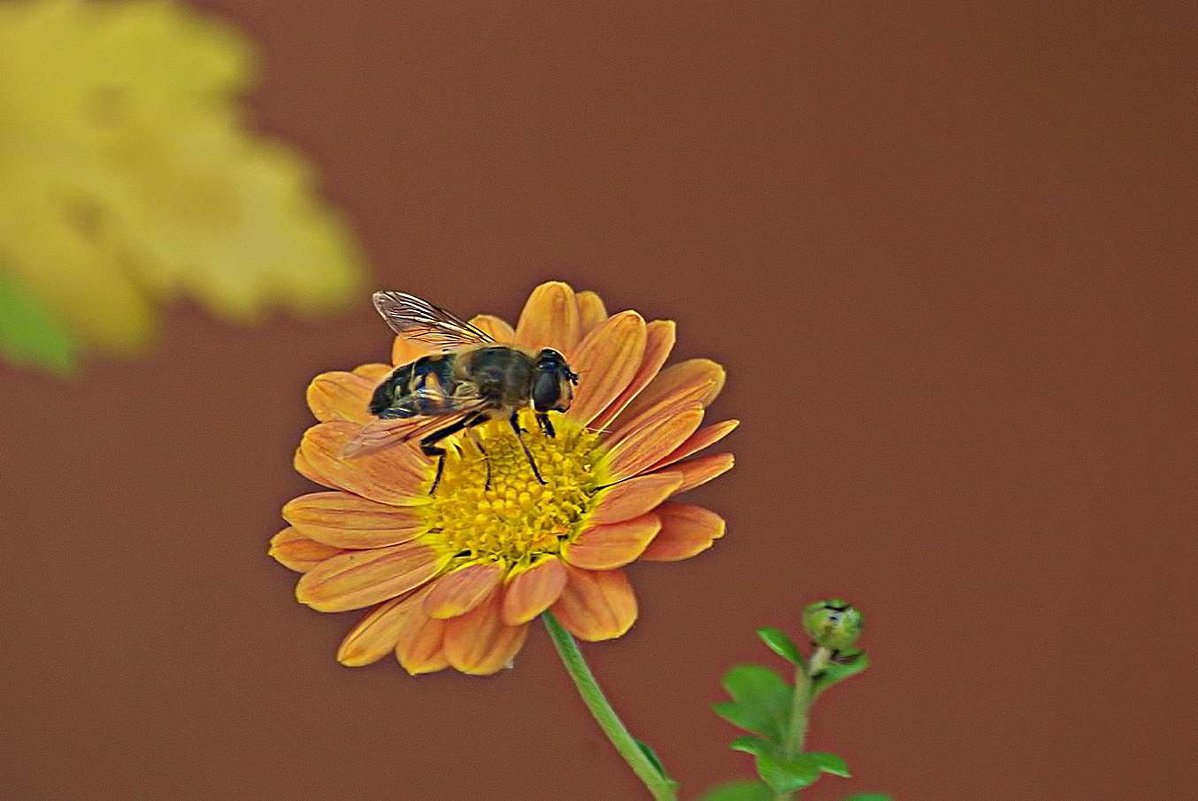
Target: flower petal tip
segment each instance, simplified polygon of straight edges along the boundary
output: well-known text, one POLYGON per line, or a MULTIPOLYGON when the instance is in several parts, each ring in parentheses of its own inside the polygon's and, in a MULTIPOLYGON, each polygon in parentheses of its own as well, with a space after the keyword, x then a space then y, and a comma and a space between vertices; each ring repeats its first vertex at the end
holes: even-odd
POLYGON ((499 595, 493 594, 490 600, 465 614, 445 621, 444 652, 451 666, 460 671, 472 675, 490 675, 504 668, 515 656, 523 645, 528 633, 528 625, 509 626, 502 622, 499 595))
POLYGON ((726 531, 726 521, 719 515, 703 507, 673 502, 667 502, 656 511, 662 522, 661 530, 642 555, 642 559, 649 561, 678 561, 690 558, 710 548, 716 540, 722 538, 726 531))
POLYGON ((623 570, 594 571, 570 567, 568 585, 551 611, 561 624, 577 637, 585 641, 598 641, 616 638, 627 632, 635 623, 638 612, 637 601, 630 582, 623 570))
POLYGON ((335 371, 320 374, 313 379, 308 386, 305 393, 308 406, 318 421, 325 422, 337 420, 364 423, 372 419, 369 409, 369 402, 376 383, 370 379, 351 372, 335 371))
POLYGON ((536 618, 558 600, 567 581, 567 571, 559 557, 549 557, 510 576, 504 588, 501 612, 503 622, 509 626, 523 625, 536 618))
POLYGON ((360 651, 343 651, 339 650, 335 657, 337 662, 345 667, 352 668, 364 667, 374 663, 377 659, 372 659, 366 658, 364 653, 360 651))
POLYGON ((661 520, 654 513, 647 513, 635 518, 607 525, 596 526, 583 531, 575 538, 563 546, 562 557, 572 566, 589 570, 607 571, 627 565, 638 558, 661 529, 661 520))
POLYGON ((581 329, 574 290, 570 285, 560 281, 550 281, 537 286, 530 295, 517 323, 515 337, 517 343, 530 348, 549 347, 568 354, 581 338, 581 329))
POLYGON ((267 554, 285 567, 297 572, 305 573, 313 569, 326 560, 341 553, 341 549, 323 544, 309 539, 290 526, 272 537, 268 545, 267 554))

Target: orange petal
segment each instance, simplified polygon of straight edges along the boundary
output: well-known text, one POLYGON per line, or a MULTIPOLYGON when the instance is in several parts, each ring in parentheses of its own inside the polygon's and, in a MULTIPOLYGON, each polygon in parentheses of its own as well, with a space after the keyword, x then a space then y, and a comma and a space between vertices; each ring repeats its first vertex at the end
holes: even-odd
POLYGON ((681 472, 683 476, 683 482, 677 490, 675 494, 687 491, 710 481, 734 467, 735 457, 730 453, 721 453, 680 462, 670 466, 670 472, 681 472))
POLYGON ((592 422, 592 428, 603 429, 657 376, 673 348, 676 340, 676 324, 672 321, 654 320, 646 326, 646 346, 641 364, 628 385, 592 422))
POLYGON ((400 631, 396 651, 397 658, 403 668, 412 676, 441 670, 449 666, 449 662, 444 653, 444 643, 445 621, 429 618, 420 607, 421 605, 418 601, 407 616, 400 631))
POLYGON ((654 465, 651 469, 656 470, 675 463, 692 455, 714 444, 719 441, 738 427, 740 420, 732 419, 701 428, 668 456, 654 465))
POLYGON ((374 663, 396 648, 401 630, 408 616, 414 609, 413 596, 409 595, 379 605, 356 624, 345 637, 339 647, 336 657, 338 662, 349 667, 358 667, 374 663))
POLYGON ((562 557, 568 563, 576 567, 592 570, 610 570, 629 564, 642 554, 661 528, 661 522, 654 513, 648 513, 635 518, 617 523, 592 527, 584 530, 562 548, 562 557))
POLYGON ((295 498, 283 507, 282 516, 305 536, 328 545, 348 549, 366 549, 401 543, 413 539, 428 528, 420 509, 413 507, 399 507, 377 503, 345 492, 319 492, 295 498))
POLYGON ((408 505, 427 503, 427 498, 421 488, 432 476, 432 465, 412 444, 406 443, 351 457, 344 456, 345 445, 361 430, 361 425, 339 421, 317 424, 304 433, 295 465, 297 471, 314 481, 327 487, 344 490, 381 503, 408 505))
POLYGON ((502 618, 507 625, 514 626, 529 622, 551 606, 559 597, 568 579, 565 567, 558 557, 550 556, 539 561, 530 567, 512 574, 504 589, 502 605, 502 618))
POLYGON ((579 320, 574 291, 569 285, 559 281, 552 281, 540 285, 533 290, 521 314, 516 328, 515 343, 531 348, 552 347, 565 354, 570 352, 580 338, 579 320))
POLYGON ((578 309, 578 314, 580 326, 580 334, 584 336, 608 318, 608 314, 605 305, 598 294, 590 290, 576 293, 575 299, 578 309))
POLYGON ((442 562, 431 547, 415 542, 364 551, 351 551, 332 557, 302 576, 296 587, 296 599, 320 611, 330 612, 357 609, 387 600, 420 586, 435 576, 441 568, 442 562))
POLYGON ((293 467, 298 473, 314 483, 321 484, 323 483, 317 472, 303 455, 302 448, 297 447, 293 457, 293 467))
POLYGON ((300 573, 305 573, 313 569, 322 562, 342 552, 339 548, 329 546, 305 537, 295 529, 288 527, 271 538, 268 554, 285 567, 300 573))
POLYGON ((669 393, 651 406, 634 415, 623 414, 612 424, 610 432, 604 440, 604 445, 610 450, 634 433, 651 425, 662 418, 674 416, 685 410, 696 408, 703 409, 702 399, 708 394, 712 385, 708 384, 682 385, 674 392, 669 393))
POLYGON ((472 564, 442 576, 434 583, 423 603, 423 611, 431 617, 441 619, 456 617, 473 609, 487 599, 498 586, 505 572, 505 565, 499 562, 472 564))
POLYGON ((588 520, 590 525, 605 525, 631 519, 651 511, 668 497, 676 492, 682 481, 681 474, 657 473, 623 481, 603 491, 588 520))
POLYGON ((309 385, 306 392, 307 402, 314 416, 322 422, 334 420, 350 421, 364 423, 375 418, 368 409, 370 398, 377 384, 368 379, 350 372, 337 371, 323 373, 315 377, 309 385))
POLYGON ((675 392, 681 386, 703 385, 708 387, 708 392, 700 399, 703 406, 709 406, 723 387, 726 376, 724 368, 713 360, 700 358, 688 360, 671 365, 660 372, 654 380, 628 405, 623 414, 628 420, 654 405, 664 397, 675 392))
POLYGON ((639 474, 676 449, 697 430, 703 418, 703 409, 696 406, 672 416, 659 418, 652 423, 630 434, 604 457, 608 473, 616 480, 639 474))
POLYGON ((469 322, 491 336, 496 342, 508 344, 516 342, 516 334, 511 325, 501 318, 492 315, 480 314, 472 318, 469 322))
POLYGON ((661 505, 656 513, 661 519, 661 530, 641 556, 641 559, 657 561, 676 561, 689 558, 707 549, 725 533, 725 521, 717 514, 699 506, 671 502, 661 505))
POLYGON ((571 365, 581 378, 567 416, 584 425, 588 424, 626 388, 642 364, 647 340, 646 325, 642 317, 634 311, 625 311, 611 317, 590 332, 581 342, 571 357, 571 365))
POLYGON ((444 649, 450 665, 462 672, 475 675, 488 675, 508 666, 523 644, 528 632, 528 625, 508 626, 501 619, 501 593, 494 593, 487 601, 466 614, 449 619, 446 623, 444 649))
POLYGON ((414 361, 420 357, 436 351, 437 349, 424 342, 408 339, 398 335, 394 341, 392 349, 392 363, 397 366, 407 364, 414 361))
POLYGON ((637 602, 630 583, 622 570, 596 572, 568 566, 569 579, 561 596, 550 611, 566 629, 582 640, 595 641, 615 638, 625 633, 637 619, 637 602))
POLYGON ((371 363, 362 365, 352 370, 353 374, 373 381, 376 386, 395 369, 393 365, 378 363, 371 363))

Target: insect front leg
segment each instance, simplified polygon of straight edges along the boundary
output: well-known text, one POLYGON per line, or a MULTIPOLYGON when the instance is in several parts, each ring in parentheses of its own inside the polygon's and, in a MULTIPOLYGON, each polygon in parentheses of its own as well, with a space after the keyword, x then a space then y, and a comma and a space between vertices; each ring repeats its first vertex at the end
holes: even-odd
POLYGON ((484 421, 488 418, 485 414, 476 414, 457 421, 427 435, 420 442, 421 451, 427 456, 436 456, 438 460, 434 480, 428 494, 434 495, 442 477, 447 451, 436 443, 445 438, 484 421))
POLYGON ((555 438, 555 430, 547 412, 538 412, 536 415, 537 422, 543 433, 550 438, 555 438))
POLYGON ((540 473, 533 456, 522 436, 524 429, 520 426, 518 418, 518 411, 513 411, 509 419, 510 424, 520 444, 523 449, 527 459, 538 482, 543 486, 547 483, 543 478, 540 473))

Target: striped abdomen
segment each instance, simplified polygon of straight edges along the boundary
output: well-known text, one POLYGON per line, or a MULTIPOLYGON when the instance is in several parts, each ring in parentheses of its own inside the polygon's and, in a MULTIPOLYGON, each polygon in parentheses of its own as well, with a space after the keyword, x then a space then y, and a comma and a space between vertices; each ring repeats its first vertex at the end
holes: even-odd
POLYGON ((381 418, 391 419, 418 416, 438 416, 454 411, 452 399, 457 383, 454 369, 455 353, 428 355, 399 367, 375 389, 369 407, 371 413, 381 418), (416 392, 422 389, 430 390, 425 392, 416 392))

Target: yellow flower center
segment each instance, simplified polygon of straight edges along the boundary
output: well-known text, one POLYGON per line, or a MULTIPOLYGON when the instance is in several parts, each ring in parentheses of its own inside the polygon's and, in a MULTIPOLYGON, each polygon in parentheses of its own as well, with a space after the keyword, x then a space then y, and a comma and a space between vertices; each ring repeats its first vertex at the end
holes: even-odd
POLYGON ((474 429, 486 456, 466 434, 454 437, 448 449, 443 475, 427 509, 429 532, 421 539, 449 557, 466 561, 502 559, 510 565, 528 564, 541 555, 558 553, 560 545, 581 529, 601 482, 596 466, 600 455, 597 435, 555 413, 551 416, 557 435, 550 439, 539 430, 531 413, 522 413, 523 438, 546 484, 539 484, 521 445, 507 420, 492 420, 474 429))

